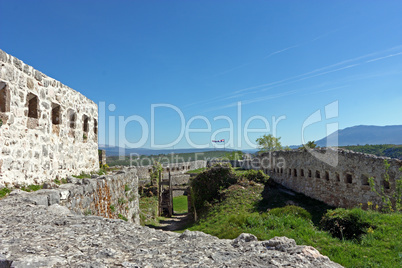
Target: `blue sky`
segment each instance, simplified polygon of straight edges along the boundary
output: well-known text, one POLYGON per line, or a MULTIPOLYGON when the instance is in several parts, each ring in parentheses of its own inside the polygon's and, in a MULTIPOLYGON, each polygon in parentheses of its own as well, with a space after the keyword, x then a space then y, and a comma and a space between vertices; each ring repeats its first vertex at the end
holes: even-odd
POLYGON ((256 138, 266 133, 277 134, 284 145, 301 144, 303 134, 305 141, 321 139, 336 126, 342 128, 358 125, 397 125, 402 123, 402 1, 53 1, 0 1, 1 18, 0 27, 0 48, 39 70, 84 94, 106 109, 100 109, 99 142, 150 148, 152 132, 155 145, 166 145, 170 148, 186 148, 203 145, 211 147, 211 139, 226 139, 228 147, 247 149, 253 146, 256 138), (303 124, 315 111, 321 111, 322 120, 309 125, 302 131, 303 124), (270 128, 245 135, 244 128, 266 128, 265 119, 270 128), (207 129, 202 132, 186 134, 185 125, 192 129, 207 129), (152 131, 150 115, 154 104, 154 126, 152 131), (332 110, 325 113, 325 107, 332 103, 332 110), (230 120, 233 124, 232 133, 226 131, 230 126, 230 120), (124 126, 118 120, 129 122, 124 126), (278 121, 274 132, 274 120, 278 121), (183 115, 183 126, 179 114, 183 115))

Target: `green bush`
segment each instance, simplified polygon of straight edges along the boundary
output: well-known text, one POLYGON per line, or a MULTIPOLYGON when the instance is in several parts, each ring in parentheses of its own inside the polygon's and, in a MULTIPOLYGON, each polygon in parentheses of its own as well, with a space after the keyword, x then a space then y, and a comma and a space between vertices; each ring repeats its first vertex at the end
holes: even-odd
POLYGON ((367 230, 370 226, 368 219, 367 212, 366 212, 359 208, 351 209, 349 210, 340 208, 333 210, 328 210, 321 220, 320 224, 323 229, 330 232, 332 236, 341 239, 346 239, 350 240, 355 239, 359 240, 362 235, 367 233, 367 230))
POLYGON ((254 170, 252 169, 245 172, 240 176, 250 181, 254 181, 259 183, 263 183, 264 184, 268 182, 269 178, 269 176, 265 174, 264 174, 262 170, 254 170))
POLYGON ((311 220, 312 220, 312 215, 306 210, 304 208, 293 205, 288 205, 288 206, 277 208, 271 209, 269 212, 269 214, 274 215, 280 217, 284 215, 293 215, 304 219, 311 220))
POLYGON ((215 199, 219 199, 221 190, 228 188, 231 185, 237 183, 237 178, 233 170, 230 165, 222 164, 218 164, 199 174, 191 181, 192 193, 192 199, 194 203, 195 208, 199 209, 203 207, 205 202, 210 202, 215 199))

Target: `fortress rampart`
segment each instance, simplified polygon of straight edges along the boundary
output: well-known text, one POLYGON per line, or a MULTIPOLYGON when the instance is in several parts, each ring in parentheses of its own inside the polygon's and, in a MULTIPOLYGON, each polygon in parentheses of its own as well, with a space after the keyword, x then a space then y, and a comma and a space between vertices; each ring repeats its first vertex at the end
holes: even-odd
POLYGON ((98 109, 96 104, 78 92, 49 77, 18 59, 0 50, 0 166, 0 185, 38 184, 51 179, 66 177, 70 175, 93 171, 99 168, 97 137, 98 126, 98 109))
POLYGON ((316 156, 307 151, 276 151, 271 154, 264 154, 260 156, 261 162, 260 168, 271 177, 274 181, 286 187, 295 191, 337 207, 342 207, 349 208, 357 206, 361 203, 363 207, 367 207, 367 202, 371 202, 374 204, 381 204, 381 199, 370 189, 368 178, 373 177, 378 192, 383 187, 388 196, 394 193, 396 187, 395 181, 402 176, 402 172, 398 170, 402 165, 402 160, 381 157, 339 149, 315 149, 316 156), (390 166, 388 173, 390 177, 389 183, 384 180, 385 168, 384 161, 386 158, 390 166), (337 157, 337 165, 332 165, 336 159, 337 157))

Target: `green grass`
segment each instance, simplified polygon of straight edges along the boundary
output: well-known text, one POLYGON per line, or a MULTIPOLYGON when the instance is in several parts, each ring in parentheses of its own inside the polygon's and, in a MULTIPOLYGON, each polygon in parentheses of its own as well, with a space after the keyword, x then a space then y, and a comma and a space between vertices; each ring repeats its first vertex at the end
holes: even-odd
POLYGON ((267 240, 277 236, 286 236, 294 239, 298 245, 309 245, 314 247, 332 260, 346 267, 397 267, 402 265, 402 213, 384 214, 374 211, 359 211, 369 223, 373 227, 368 234, 363 235, 360 240, 340 240, 331 236, 328 232, 321 230, 317 221, 326 211, 325 207, 322 203, 304 196, 287 194, 274 187, 270 189, 257 185, 245 187, 235 184, 225 191, 225 197, 222 201, 211 204, 207 210, 203 212, 198 222, 188 229, 202 231, 221 238, 233 239, 243 232, 255 234, 259 240, 267 240), (268 212, 275 207, 281 207, 285 205, 285 199, 307 210, 313 217, 313 221, 291 213, 281 214, 268 212), (270 199, 274 196, 278 199, 270 199))
POLYGON ((20 189, 27 192, 36 191, 42 189, 43 189, 43 185, 29 185, 25 186, 22 186, 20 189))
POLYGON ((118 218, 125 221, 129 221, 128 220, 124 215, 120 214, 118 214, 118 218))
POLYGON ((200 168, 198 169, 192 170, 185 172, 188 174, 198 174, 206 170, 206 168, 200 168))
POLYGON ((12 191, 8 188, 6 187, 1 189, 0 190, 0 199, 4 197, 10 193, 12 191))
POLYGON ((147 197, 144 196, 139 199, 140 217, 141 226, 142 225, 150 225, 157 226, 159 223, 157 211, 158 207, 158 200, 157 196, 147 197))
POLYGON ((87 178, 91 178, 91 175, 89 174, 82 173, 79 175, 73 175, 73 177, 81 179, 87 178))
POLYGON ((187 196, 178 196, 173 198, 173 208, 174 212, 180 214, 189 212, 188 211, 187 196))

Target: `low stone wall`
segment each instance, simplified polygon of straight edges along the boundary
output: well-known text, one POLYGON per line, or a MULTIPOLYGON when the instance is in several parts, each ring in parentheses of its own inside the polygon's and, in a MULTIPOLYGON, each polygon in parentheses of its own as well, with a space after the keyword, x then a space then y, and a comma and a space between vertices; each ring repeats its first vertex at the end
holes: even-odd
MULTIPOLYGON (((183 174, 187 172, 188 171, 206 167, 207 165, 207 161, 202 160, 198 160, 196 161, 187 162, 181 163, 175 163, 173 164, 163 165, 163 173, 167 174, 170 171, 171 174, 183 174)), ((148 179, 150 178, 150 174, 152 170, 152 165, 149 165, 145 166, 141 166, 133 167, 133 168, 137 169, 137 174, 140 180, 144 181, 144 179, 148 179)))
POLYGON ((44 189, 32 193, 28 193, 18 190, 12 194, 21 194, 26 202, 38 205, 50 206, 56 204, 62 205, 79 215, 95 215, 113 219, 124 218, 128 221, 136 224, 140 224, 139 217, 139 207, 138 184, 138 180, 135 169, 127 169, 105 176, 94 176, 90 179, 79 179, 72 177, 67 178, 69 183, 60 185, 57 189, 44 189))
MULTIPOLYGON (((380 191, 380 186, 384 187, 386 194, 391 195, 395 190, 395 179, 401 177, 402 173, 399 169, 402 165, 402 160, 385 158, 351 151, 330 149, 327 151, 323 149, 314 150, 314 152, 321 154, 319 158, 306 151, 275 151, 272 155, 264 154, 260 157, 264 166, 260 166, 274 181, 288 188, 337 207, 351 208, 361 204, 367 208, 367 202, 372 202, 374 205, 381 204, 381 199, 374 193, 370 189, 368 178, 373 176, 378 191, 380 191), (390 165, 389 171, 390 179, 389 183, 385 182, 384 177, 385 169, 384 160, 387 159, 390 165), (326 164, 333 162, 337 157, 337 165, 326 164)), ((259 166, 254 163, 254 167, 259 166)))
MULTIPOLYGON (((185 186, 189 184, 190 176, 189 174, 178 174, 174 175, 171 175, 172 182, 172 186, 185 186)), ((174 190, 172 194, 173 194, 173 197, 181 196, 185 194, 187 192, 183 190, 174 190)))

